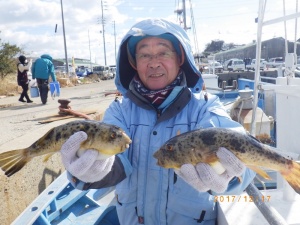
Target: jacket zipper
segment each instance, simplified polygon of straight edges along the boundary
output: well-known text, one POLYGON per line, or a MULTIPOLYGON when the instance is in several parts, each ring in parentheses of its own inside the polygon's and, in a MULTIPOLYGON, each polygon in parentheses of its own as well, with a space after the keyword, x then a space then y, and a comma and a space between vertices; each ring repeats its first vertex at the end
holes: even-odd
POLYGON ((158 119, 161 115, 162 110, 158 109, 156 109, 157 117, 158 119))

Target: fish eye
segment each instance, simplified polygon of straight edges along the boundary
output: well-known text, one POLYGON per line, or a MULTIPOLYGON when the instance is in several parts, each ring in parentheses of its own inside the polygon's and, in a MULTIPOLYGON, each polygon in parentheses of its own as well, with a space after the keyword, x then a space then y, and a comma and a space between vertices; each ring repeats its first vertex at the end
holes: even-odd
POLYGON ((115 132, 112 132, 110 136, 111 136, 111 138, 115 139, 117 135, 116 134, 115 132))
POLYGON ((169 151, 173 151, 173 145, 169 144, 167 145, 166 146, 166 150, 169 151))

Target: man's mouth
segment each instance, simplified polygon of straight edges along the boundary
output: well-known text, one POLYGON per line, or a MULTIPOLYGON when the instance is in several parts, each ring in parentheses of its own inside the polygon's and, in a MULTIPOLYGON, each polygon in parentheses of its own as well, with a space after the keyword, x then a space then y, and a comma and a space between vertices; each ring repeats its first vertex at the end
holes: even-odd
POLYGON ((162 73, 158 73, 154 74, 151 74, 150 77, 159 77, 165 75, 162 73))

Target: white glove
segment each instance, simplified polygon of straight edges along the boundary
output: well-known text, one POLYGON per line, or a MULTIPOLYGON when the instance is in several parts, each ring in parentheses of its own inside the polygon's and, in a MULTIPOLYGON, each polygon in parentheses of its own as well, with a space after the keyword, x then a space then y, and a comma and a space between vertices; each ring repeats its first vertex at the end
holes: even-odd
POLYGON ((198 163, 195 167, 191 164, 186 164, 182 165, 180 169, 175 171, 179 176, 196 189, 201 192, 205 192, 209 190, 217 193, 221 193, 227 190, 228 184, 233 177, 238 177, 242 175, 246 167, 236 156, 225 148, 221 147, 216 153, 217 157, 218 157, 220 162, 225 169, 225 171, 220 175, 209 165, 205 163, 198 163))
POLYGON ((62 146, 60 151, 61 155, 62 161, 65 167, 71 174, 77 178, 82 181, 91 183, 94 182, 99 181, 105 177, 109 173, 114 162, 115 156, 111 156, 107 158, 99 160, 97 158, 99 155, 98 151, 90 149, 86 150, 80 157, 77 156, 77 152, 80 148, 80 144, 87 139, 87 135, 84 131, 80 131, 73 134, 62 146))

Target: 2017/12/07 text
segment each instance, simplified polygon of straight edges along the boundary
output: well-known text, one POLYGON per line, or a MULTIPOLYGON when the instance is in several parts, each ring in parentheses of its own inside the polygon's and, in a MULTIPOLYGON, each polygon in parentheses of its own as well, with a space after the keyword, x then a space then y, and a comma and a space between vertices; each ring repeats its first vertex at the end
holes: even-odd
POLYGON ((245 196, 227 195, 217 195, 219 196, 214 196, 214 202, 248 202, 257 202, 255 201, 269 202, 271 198, 271 196, 245 196))

